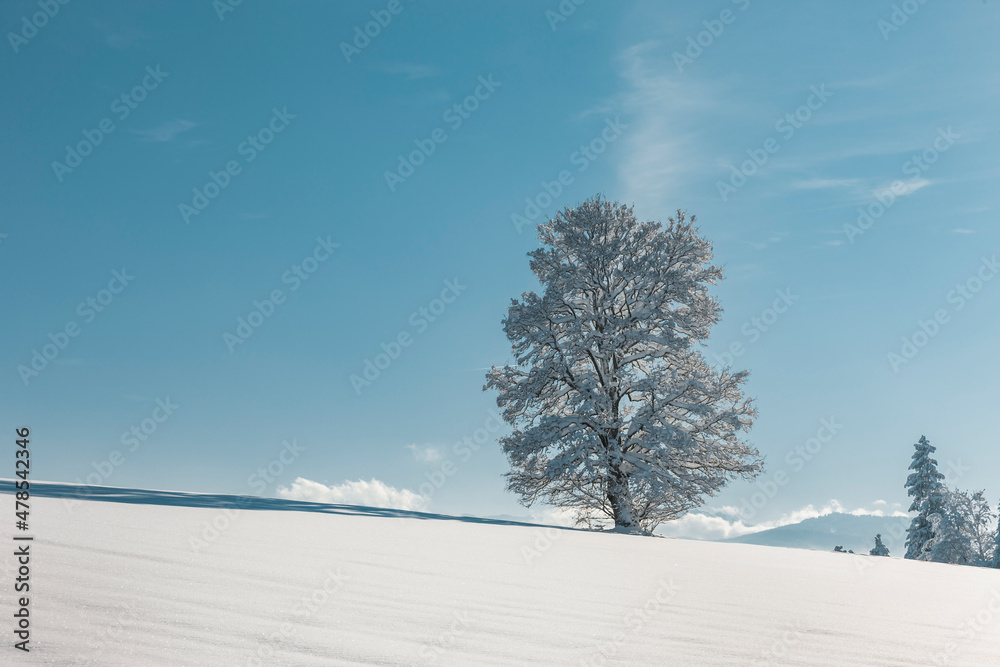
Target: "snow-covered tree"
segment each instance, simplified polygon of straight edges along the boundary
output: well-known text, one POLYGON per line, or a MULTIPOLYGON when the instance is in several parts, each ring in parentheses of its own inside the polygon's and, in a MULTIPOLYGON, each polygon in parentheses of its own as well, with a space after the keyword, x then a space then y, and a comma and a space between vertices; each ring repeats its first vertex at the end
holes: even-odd
POLYGON ((905 559, 919 559, 923 557, 925 546, 933 535, 933 527, 930 519, 931 515, 940 514, 943 502, 943 495, 946 490, 941 482, 944 477, 937 469, 937 461, 930 456, 937 450, 923 435, 915 445, 915 449, 909 469, 911 471, 905 485, 909 494, 913 499, 909 511, 918 513, 907 530, 906 549, 905 559))
MULTIPOLYGON (((995 535, 995 543, 993 559, 993 568, 1000 568, 1000 524, 998 524, 997 529, 995 535)), ((998 509, 997 514, 1000 518, 1000 504, 998 504, 998 509)))
POLYGON ((978 564, 987 565, 992 562, 995 548, 995 534, 993 530, 994 513, 985 495, 985 490, 973 492, 969 500, 969 521, 974 557, 978 564))
POLYGON ((882 541, 880 533, 875 536, 875 544, 874 548, 870 550, 870 555, 875 556, 882 556, 887 557, 891 555, 888 549, 882 541))
POLYGON ((559 506, 576 508, 579 520, 612 519, 616 528, 648 530, 697 506, 735 477, 753 478, 763 469, 758 451, 740 438, 757 416, 751 401, 741 394, 747 371, 714 370, 695 347, 707 339, 722 310, 707 288, 721 280, 721 268, 711 264, 711 243, 698 235, 694 217, 679 211, 667 224, 637 221, 630 207, 596 198, 562 211, 538 228, 542 247, 530 253, 530 265, 544 293, 527 292, 511 304, 503 324, 517 362, 489 370, 485 388, 498 391, 497 403, 514 432, 499 441, 511 465, 506 482, 526 506, 540 500, 559 506))
POLYGON ((942 495, 943 501, 938 512, 931 514, 928 518, 932 526, 932 538, 925 543, 921 559, 936 562, 958 564, 972 564, 976 563, 971 522, 971 496, 966 492, 946 489, 942 495))

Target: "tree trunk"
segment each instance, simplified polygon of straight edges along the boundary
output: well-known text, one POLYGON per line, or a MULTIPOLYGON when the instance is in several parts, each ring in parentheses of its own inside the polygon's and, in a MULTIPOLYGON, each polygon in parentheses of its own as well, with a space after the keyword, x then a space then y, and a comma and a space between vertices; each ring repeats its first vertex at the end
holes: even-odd
POLYGON ((639 527, 632 510, 632 500, 627 478, 619 473, 613 475, 609 483, 607 496, 613 512, 615 524, 615 528, 635 529, 639 527))

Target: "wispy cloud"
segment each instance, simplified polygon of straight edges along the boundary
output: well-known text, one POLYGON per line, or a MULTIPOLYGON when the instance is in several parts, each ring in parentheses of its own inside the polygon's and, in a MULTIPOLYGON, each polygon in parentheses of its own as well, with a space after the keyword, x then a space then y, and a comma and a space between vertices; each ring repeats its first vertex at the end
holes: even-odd
MULTIPOLYGON (((835 179, 817 178, 790 182, 789 186, 792 190, 816 192, 822 190, 830 191, 840 205, 851 205, 866 204, 876 199, 887 201, 909 196, 934 183, 934 181, 919 177, 906 180, 897 179, 887 183, 883 180, 855 178, 835 179)), ((843 230, 836 230, 836 234, 841 235, 843 230)), ((824 245, 839 245, 831 242, 824 245)))
POLYGON ((878 188, 874 193, 874 197, 879 198, 886 199, 892 196, 899 197, 903 197, 908 196, 931 184, 931 181, 923 178, 918 178, 905 181, 901 181, 878 188))
POLYGON ((951 230, 952 233, 961 234, 971 234, 976 233, 972 230, 971 230, 963 228, 956 228, 951 230))
POLYGON ((440 448, 430 445, 422 445, 410 444, 405 446, 411 450, 414 458, 418 461, 426 463, 430 463, 442 460, 444 455, 440 448))
POLYGON ((242 213, 236 216, 243 220, 257 220, 264 219, 270 216, 268 212, 259 211, 257 212, 250 212, 242 213))
POLYGON ((765 249, 771 245, 782 242, 790 236, 790 232, 775 232, 762 241, 746 241, 750 246, 757 250, 761 250, 765 249))
POLYGON ((829 86, 832 88, 883 88, 888 85, 897 81, 901 78, 910 74, 912 68, 905 68, 856 79, 844 81, 829 86))
POLYGON ((176 136, 197 126, 197 123, 181 119, 166 122, 154 128, 145 130, 132 130, 132 133, 141 137, 144 141, 153 142, 168 142, 173 140, 176 136))
POLYGON ((122 50, 138 45, 149 38, 150 34, 133 22, 127 21, 107 21, 95 20, 91 22, 103 36, 106 44, 112 48, 122 50))
POLYGON ((80 358, 67 357, 69 358, 60 358, 54 359, 52 363, 58 365, 74 367, 86 367, 95 365, 95 362, 80 358))
POLYGON ((618 103, 610 99, 606 99, 598 102, 571 117, 571 120, 576 121, 584 120, 591 117, 598 117, 603 118, 613 114, 618 110, 618 103))
POLYGON ((810 179, 794 181, 790 184, 793 189, 806 190, 852 188, 857 187, 861 180, 856 178, 848 179, 835 179, 813 178, 810 179))
POLYGON ((708 106, 709 95, 705 84, 692 80, 679 81, 675 70, 659 50, 660 44, 654 40, 629 47, 620 55, 621 75, 627 85, 619 103, 630 126, 624 139, 625 151, 618 169, 627 200, 646 210, 660 210, 668 200, 676 195, 681 178, 705 167, 695 159, 699 156, 693 148, 695 128, 688 122, 694 113, 708 106))
POLYGON ((439 67, 432 65, 427 65, 416 63, 394 63, 382 66, 382 71, 389 74, 405 76, 407 80, 415 80, 440 76, 442 72, 439 67))
POLYGON ((294 480, 290 487, 277 487, 276 492, 278 497, 287 499, 323 503, 361 505, 365 506, 409 510, 421 510, 427 505, 427 498, 406 489, 397 489, 375 479, 369 480, 347 481, 339 485, 329 486, 300 477, 294 480))

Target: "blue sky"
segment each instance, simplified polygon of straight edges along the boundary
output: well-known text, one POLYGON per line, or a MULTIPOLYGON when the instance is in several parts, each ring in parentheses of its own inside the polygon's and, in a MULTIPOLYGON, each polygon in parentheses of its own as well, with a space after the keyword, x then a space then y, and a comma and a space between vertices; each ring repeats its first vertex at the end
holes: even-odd
MULTIPOLYGON (((697 215, 727 276, 716 292, 725 310, 706 353, 752 371, 748 387, 761 412, 750 438, 768 458, 763 482, 782 480, 747 522, 776 522, 811 505, 890 512, 906 501, 903 483, 913 443, 924 433, 956 467, 950 482, 1000 495, 1000 457, 995 428, 999 286, 992 258, 998 253, 998 3, 801 2, 584 3, 565 16, 556 2, 506 2, 483 8, 461 2, 265 3, 247 1, 220 14, 219 3, 68 3, 43 20, 37 2, 5 2, 0 10, 4 132, 0 255, 4 422, 33 427, 35 479, 74 482, 96 473, 107 485, 272 495, 303 477, 298 493, 327 498, 377 498, 446 513, 525 514, 504 488, 490 395, 482 392, 484 368, 510 359, 500 323, 510 298, 535 287, 524 255, 536 245, 532 222, 598 193, 634 204, 639 218, 664 220, 679 207, 697 215), (490 437, 478 451, 454 443, 490 437), (367 362, 385 365, 361 384, 367 362)), ((716 518, 691 530, 724 531, 759 486, 737 481, 705 507, 716 518)))

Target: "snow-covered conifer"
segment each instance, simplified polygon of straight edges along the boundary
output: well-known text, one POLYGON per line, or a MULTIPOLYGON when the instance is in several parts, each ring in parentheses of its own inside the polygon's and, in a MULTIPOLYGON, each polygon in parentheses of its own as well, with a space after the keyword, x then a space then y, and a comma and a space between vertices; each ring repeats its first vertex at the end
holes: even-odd
POLYGON ((978 565, 990 565, 993 559, 995 544, 995 536, 993 529, 994 514, 992 508, 985 496, 985 490, 973 492, 969 501, 969 519, 974 557, 978 565))
POLYGON ((938 512, 930 515, 929 519, 932 525, 932 537, 924 544, 923 559, 935 562, 958 564, 975 564, 976 560, 971 521, 971 496, 966 492, 946 489, 942 495, 943 501, 938 512))
POLYGON ((907 530, 906 549, 905 559, 919 559, 924 557, 925 545, 933 536, 933 528, 930 516, 941 512, 945 489, 940 481, 945 477, 937 470, 937 461, 930 456, 937 450, 925 437, 921 436, 920 440, 914 445, 915 449, 909 469, 911 471, 905 485, 909 496, 914 498, 908 511, 918 513, 907 530))
MULTIPOLYGON (((1000 522, 998 524, 995 535, 995 542, 993 558, 993 568, 1000 568, 1000 522)), ((1000 503, 998 503, 998 512, 997 510, 998 521, 1000 521, 1000 503)))
POLYGON ((874 548, 870 550, 870 555, 875 556, 882 556, 887 557, 891 555, 888 549, 882 541, 880 533, 875 536, 875 544, 874 548))
POLYGON ((721 279, 721 268, 711 264, 711 243, 698 235, 694 217, 679 211, 668 223, 636 221, 632 208, 596 198, 564 210, 538 228, 542 247, 530 253, 530 265, 544 293, 527 292, 512 302, 503 324, 516 362, 489 370, 485 389, 498 390, 497 403, 514 432, 499 441, 511 465, 507 485, 527 506, 539 499, 558 506, 576 508, 581 519, 603 517, 622 529, 651 531, 658 523, 681 516, 737 476, 751 478, 763 469, 758 451, 739 437, 751 424, 757 412, 741 390, 748 373, 710 367, 696 347, 705 341, 722 310, 707 289, 721 279))

